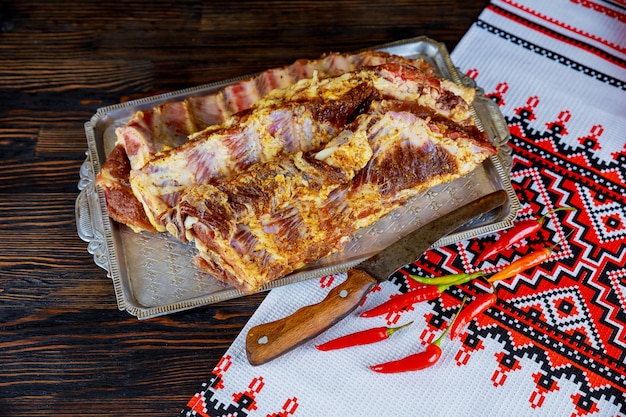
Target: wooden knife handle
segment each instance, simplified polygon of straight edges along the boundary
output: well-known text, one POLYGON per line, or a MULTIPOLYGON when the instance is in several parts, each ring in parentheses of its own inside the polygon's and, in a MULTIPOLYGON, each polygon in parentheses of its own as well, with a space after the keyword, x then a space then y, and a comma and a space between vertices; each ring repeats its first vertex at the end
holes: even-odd
POLYGON ((365 296, 378 281, 360 269, 350 269, 347 274, 347 279, 341 284, 331 290, 324 300, 319 303, 302 307, 291 315, 273 322, 262 324, 254 327, 249 330, 246 341, 246 351, 249 362, 255 366, 268 362, 310 340, 331 327, 350 313, 359 305, 365 296))

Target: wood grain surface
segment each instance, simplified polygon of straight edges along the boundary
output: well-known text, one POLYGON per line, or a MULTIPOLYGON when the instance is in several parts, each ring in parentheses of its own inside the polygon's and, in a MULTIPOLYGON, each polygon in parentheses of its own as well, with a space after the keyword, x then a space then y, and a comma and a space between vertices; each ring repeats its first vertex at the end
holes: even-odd
POLYGON ((142 322, 117 308, 113 286, 105 271, 96 266, 76 230, 74 210, 80 167, 85 158, 86 144, 83 125, 101 107, 132 99, 243 75, 332 51, 345 52, 424 34, 453 48, 489 1, 267 1, 80 1, 0 0, 0 416, 176 416, 189 397, 194 394, 264 298, 262 293, 142 322))

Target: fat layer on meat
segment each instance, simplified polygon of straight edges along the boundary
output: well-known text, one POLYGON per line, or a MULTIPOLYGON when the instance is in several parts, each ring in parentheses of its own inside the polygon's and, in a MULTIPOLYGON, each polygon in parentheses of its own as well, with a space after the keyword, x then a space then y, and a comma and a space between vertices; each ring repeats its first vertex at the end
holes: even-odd
POLYGON ((411 65, 430 75, 434 75, 434 70, 427 62, 420 58, 411 59, 376 51, 366 51, 361 53, 349 54, 329 53, 315 60, 300 59, 287 66, 270 69, 250 78, 235 82, 215 93, 192 96, 183 100, 166 102, 149 109, 137 111, 125 125, 116 130, 117 140, 114 149, 108 157, 96 179, 96 183, 102 188, 106 199, 110 217, 136 231, 157 231, 150 222, 141 204, 133 194, 129 181, 131 168, 137 169, 142 167, 159 153, 179 146, 187 141, 189 136, 210 126, 222 124, 231 115, 248 109, 269 92, 278 88, 286 88, 302 79, 311 78, 315 73, 318 78, 333 77, 368 66, 374 66, 392 62, 399 62, 411 65))
POLYGON ((463 127, 427 108, 395 99, 375 102, 343 130, 323 149, 311 155, 299 153, 256 165, 236 178, 223 181, 216 186, 206 185, 188 189, 177 208, 177 226, 184 228, 187 238, 194 241, 198 249, 197 264, 215 276, 245 292, 255 292, 267 283, 344 247, 351 235, 360 228, 368 226, 420 193, 436 185, 451 181, 469 172, 495 151, 482 132, 467 126, 463 127), (343 161, 340 175, 329 175, 335 160, 343 161), (311 160, 322 161, 311 171, 300 168, 311 160), (365 151, 365 143, 370 151, 365 151))
MULTIPOLYGON (((212 126, 192 136, 188 142, 153 159, 140 169, 132 171, 130 181, 134 194, 143 205, 152 225, 159 231, 165 231, 172 217, 172 211, 186 188, 225 178, 256 163, 267 161, 285 153, 318 149, 331 139, 345 124, 359 115, 371 102, 382 99, 393 99, 412 102, 431 109, 437 115, 447 118, 460 125, 472 125, 469 103, 453 92, 446 83, 403 63, 393 63, 368 68, 331 78, 320 79, 316 77, 301 80, 288 88, 273 90, 249 110, 235 114, 219 126, 212 126)), ((473 99, 472 89, 464 89, 467 99, 473 99)))

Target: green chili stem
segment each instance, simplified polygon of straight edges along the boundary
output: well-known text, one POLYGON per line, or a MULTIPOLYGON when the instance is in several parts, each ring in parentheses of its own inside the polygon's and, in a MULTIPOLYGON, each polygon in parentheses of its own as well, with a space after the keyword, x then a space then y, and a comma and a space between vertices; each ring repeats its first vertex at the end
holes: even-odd
POLYGON ((413 324, 413 321, 411 321, 403 325, 395 327, 391 327, 387 328, 386 333, 387 331, 387 336, 389 337, 396 332, 413 324))
POLYGON ((452 326, 462 310, 466 301, 467 297, 468 296, 465 296, 462 301, 460 306, 452 320, 449 324, 446 329, 436 340, 431 343, 439 347, 441 342, 450 330, 452 326))
POLYGON ((555 212, 563 210, 572 211, 576 209, 572 207, 562 207, 560 208, 554 209, 552 210, 540 217, 537 221, 539 224, 543 224, 544 219, 549 215, 555 212))

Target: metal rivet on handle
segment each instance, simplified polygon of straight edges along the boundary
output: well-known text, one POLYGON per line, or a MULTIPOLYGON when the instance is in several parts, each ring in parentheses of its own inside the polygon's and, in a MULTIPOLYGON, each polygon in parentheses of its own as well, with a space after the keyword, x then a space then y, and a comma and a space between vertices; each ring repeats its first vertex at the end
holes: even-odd
POLYGON ((269 340, 267 336, 263 336, 258 339, 257 343, 261 345, 267 344, 269 340))
POLYGON ((343 289, 345 290, 341 290, 339 294, 339 297, 344 298, 346 298, 347 297, 349 292, 347 291, 349 290, 343 289))

